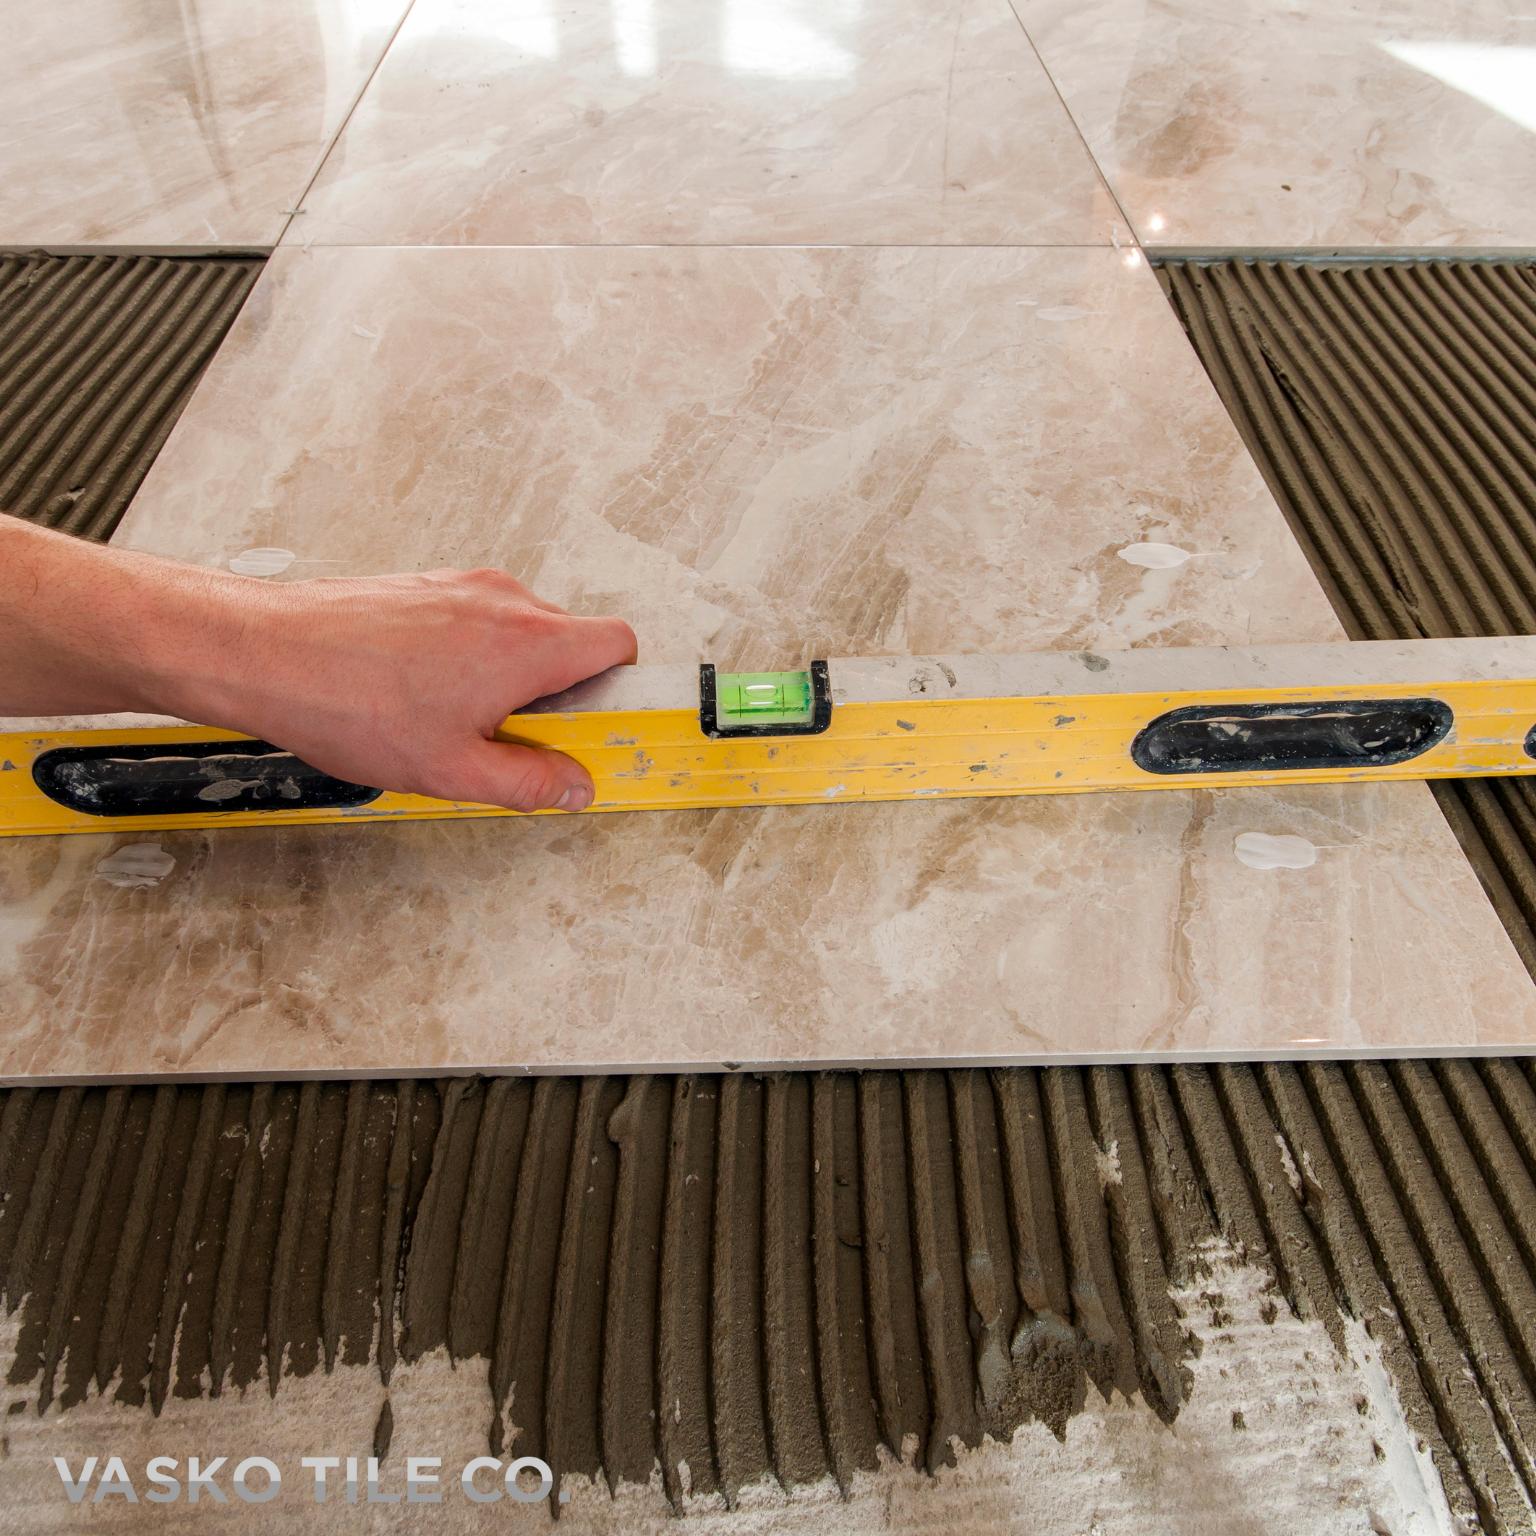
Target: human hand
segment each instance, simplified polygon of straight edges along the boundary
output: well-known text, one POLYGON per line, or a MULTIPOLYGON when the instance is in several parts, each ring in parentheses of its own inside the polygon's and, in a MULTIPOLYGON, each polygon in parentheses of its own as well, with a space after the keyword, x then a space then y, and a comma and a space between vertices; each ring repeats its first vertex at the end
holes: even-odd
POLYGON ((385 789, 512 808, 582 810, 592 801, 589 773, 564 754, 491 739, 505 717, 531 701, 636 657, 636 636, 622 619, 573 617, 502 572, 442 570, 423 575, 319 579, 276 584, 68 538, 0 514, 0 626, 9 640, 0 650, 0 717, 143 711, 234 730, 266 740, 336 777, 385 789))
POLYGON ((423 575, 319 579, 259 587, 238 578, 218 588, 237 627, 228 662, 187 707, 204 723, 225 725, 274 743, 332 776, 381 788, 529 811, 541 809, 584 810, 594 798, 589 772, 562 753, 492 739, 503 718, 536 698, 558 692, 609 667, 635 661, 636 636, 622 619, 574 617, 501 572, 442 570, 423 575))

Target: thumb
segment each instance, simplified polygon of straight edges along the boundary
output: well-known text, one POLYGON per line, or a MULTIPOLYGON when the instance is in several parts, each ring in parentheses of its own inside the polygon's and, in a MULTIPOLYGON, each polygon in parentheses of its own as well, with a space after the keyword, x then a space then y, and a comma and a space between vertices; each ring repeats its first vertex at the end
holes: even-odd
POLYGON ((438 797, 488 804, 525 812, 547 809, 583 811, 591 804, 595 791, 588 771, 573 759, 559 752, 513 743, 476 740, 466 745, 449 770, 443 774, 445 784, 424 791, 438 797))

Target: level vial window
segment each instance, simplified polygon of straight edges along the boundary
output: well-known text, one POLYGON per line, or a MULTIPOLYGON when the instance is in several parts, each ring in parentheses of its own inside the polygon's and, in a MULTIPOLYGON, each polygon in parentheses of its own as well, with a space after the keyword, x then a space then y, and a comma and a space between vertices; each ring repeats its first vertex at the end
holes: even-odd
POLYGON ((809 671, 790 671, 767 673, 718 674, 715 682, 719 724, 784 725, 803 725, 811 722, 814 708, 814 694, 809 671))

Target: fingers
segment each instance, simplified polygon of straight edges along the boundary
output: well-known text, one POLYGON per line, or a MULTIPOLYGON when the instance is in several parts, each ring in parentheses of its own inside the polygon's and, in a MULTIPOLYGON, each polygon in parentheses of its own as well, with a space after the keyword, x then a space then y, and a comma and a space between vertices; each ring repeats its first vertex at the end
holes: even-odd
POLYGON ((632 664, 637 656, 637 640, 631 627, 622 619, 563 616, 545 626, 519 653, 508 657, 519 690, 525 695, 513 708, 536 697, 557 693, 614 666, 632 664))
POLYGON ((506 661, 515 687, 505 702, 507 713, 536 698, 556 693, 616 665, 634 663, 638 645, 631 626, 618 618, 577 616, 543 599, 509 574, 492 568, 479 568, 465 572, 447 570, 431 573, 431 578, 473 591, 501 625, 506 661))
POLYGON ((454 757, 428 775, 419 792, 438 798, 487 804, 525 812, 549 809, 578 812, 590 806, 594 792, 591 777, 582 766, 562 753, 511 743, 476 739, 469 741, 454 757))

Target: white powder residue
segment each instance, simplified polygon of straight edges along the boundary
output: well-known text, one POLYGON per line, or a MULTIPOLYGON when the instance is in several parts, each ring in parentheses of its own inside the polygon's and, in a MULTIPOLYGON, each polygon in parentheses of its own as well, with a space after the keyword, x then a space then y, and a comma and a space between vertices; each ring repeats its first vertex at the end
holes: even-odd
POLYGON ((261 780, 222 779, 212 782, 198 791, 196 796, 201 800, 212 802, 219 802, 236 798, 247 789, 259 787, 261 780))
POLYGON ((1246 832, 1237 836, 1234 843, 1234 852, 1239 861, 1251 868, 1266 871, 1284 868, 1298 870, 1309 868, 1317 862, 1317 847, 1307 839, 1293 835, 1274 835, 1256 832, 1246 832))
POLYGON ((1280 1131, 1275 1131, 1275 1140, 1280 1151, 1283 1169, 1288 1182, 1298 1199, 1304 1198, 1304 1186, 1289 1144, 1285 1137, 1280 1131))
POLYGON ((246 550, 231 557, 228 563, 230 570, 237 574, 261 577, 267 577, 280 574, 288 569, 296 558, 295 553, 287 549, 260 547, 246 550))
MULTIPOLYGON (((1374 1344, 1361 1323, 1346 1321, 1347 1356, 1336 1353, 1321 1322, 1298 1319, 1277 1301, 1272 1272, 1237 1264, 1228 1244, 1205 1244, 1203 1273, 1172 1296, 1177 1310, 1202 1347, 1187 1360, 1192 1390, 1171 1427, 1139 1399, 1105 1401, 1093 1385, 1060 1439, 1038 1420, 1025 1422, 1006 1445, 989 1436, 932 1476, 881 1452, 877 1469, 856 1471, 846 1495, 831 1477, 786 1491, 770 1475, 741 1489, 730 1509, 717 1493, 685 1492, 681 1520, 666 1498, 659 1465, 639 1484, 564 1474, 560 1488, 573 1496, 553 1528, 548 1507, 501 1504, 451 1520, 454 1530, 569 1531, 574 1536, 797 1536, 813 1530, 868 1536, 925 1530, 1029 1532, 1029 1536, 1291 1536, 1449 1536, 1454 1527, 1432 1464, 1416 1445, 1374 1344)), ((417 1361, 400 1361, 386 1388, 376 1368, 337 1361, 334 1371, 284 1378, 278 1392, 226 1390, 217 1400, 168 1397, 163 1414, 153 1420, 96 1390, 68 1408, 16 1414, 7 1419, 6 1502, 11 1525, 47 1536, 71 1536, 80 1515, 62 1496, 54 1455, 77 1467, 106 1443, 140 1436, 160 1454, 203 1457, 259 1447, 285 1470, 282 1530, 327 1533, 359 1530, 359 1510, 336 1497, 316 1509, 298 1469, 303 1454, 369 1455, 383 1402, 391 1403, 395 1448, 384 1464, 384 1487, 402 1489, 401 1453, 441 1457, 445 1503, 469 1512, 455 1475, 470 1457, 484 1454, 490 1364, 482 1358, 451 1360, 442 1346, 417 1361)), ((92 1509, 92 1530, 138 1533, 145 1525, 142 1507, 110 1500, 92 1509)), ((367 1528, 377 1533, 423 1529, 404 1503, 370 1508, 367 1528)), ((199 1514, 199 1531, 249 1530, 248 1510, 234 1501, 199 1514)), ((0 1372, 14 1366, 22 1318, 0 1314, 0 1372)), ((6 1387, 0 1401, 34 1401, 36 1380, 6 1387)), ((902 1449, 913 1459, 919 1446, 910 1435, 902 1449)))
POLYGON ((1360 1319, 1345 1317, 1344 1328, 1352 1362, 1365 1389, 1369 1420, 1379 1427, 1374 1442, 1379 1445, 1392 1492, 1400 1506, 1397 1523, 1373 1509, 1373 1530, 1425 1534, 1448 1532, 1458 1536, 1473 1536, 1451 1512, 1431 1453, 1405 1419, 1396 1390, 1381 1357, 1380 1346, 1360 1319))
POLYGON ((157 843, 134 843, 119 848, 95 865, 95 874, 112 885, 126 889, 149 888, 157 886, 175 868, 176 858, 157 843))
POLYGON ((1139 542, 1128 545, 1117 551, 1119 558, 1128 563, 1148 569, 1159 570, 1173 569, 1185 563, 1192 558, 1191 552, 1170 544, 1158 542, 1139 542))

